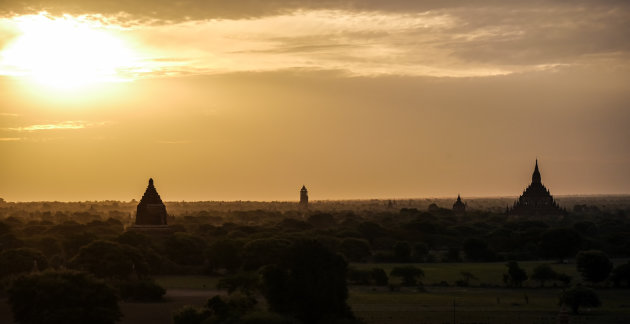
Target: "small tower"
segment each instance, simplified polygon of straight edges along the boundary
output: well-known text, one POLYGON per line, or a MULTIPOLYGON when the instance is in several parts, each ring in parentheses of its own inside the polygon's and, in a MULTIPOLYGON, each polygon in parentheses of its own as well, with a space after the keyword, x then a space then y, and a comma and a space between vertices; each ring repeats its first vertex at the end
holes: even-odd
POLYGON ((300 191, 300 199, 299 206, 303 208, 307 208, 308 206, 308 192, 304 184, 300 191))

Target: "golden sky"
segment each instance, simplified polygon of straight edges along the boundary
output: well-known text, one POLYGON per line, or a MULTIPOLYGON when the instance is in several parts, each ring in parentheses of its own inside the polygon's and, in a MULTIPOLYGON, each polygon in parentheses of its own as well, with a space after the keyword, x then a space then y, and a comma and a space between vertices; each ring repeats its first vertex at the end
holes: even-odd
POLYGON ((339 0, 309 1, 288 0, 176 1, 160 0, 56 1, 0 1, 0 196, 7 200, 69 200, 138 199, 151 176, 164 200, 297 200, 302 183, 309 188, 311 199, 382 198, 519 195, 530 180, 535 157, 539 158, 543 181, 553 194, 629 194, 630 186, 630 4, 626 1, 483 1, 339 0))

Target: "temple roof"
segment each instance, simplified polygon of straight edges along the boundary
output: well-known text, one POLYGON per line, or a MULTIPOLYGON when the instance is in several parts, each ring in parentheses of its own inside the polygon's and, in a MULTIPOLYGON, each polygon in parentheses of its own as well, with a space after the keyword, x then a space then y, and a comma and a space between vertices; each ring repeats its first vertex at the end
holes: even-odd
POLYGON ((534 171, 532 175, 532 183, 541 183, 541 177, 538 166, 537 159, 536 160, 535 167, 534 171))
POLYGON ((163 204, 163 203, 159 194, 158 194, 153 182, 153 178, 150 178, 148 184, 147 188, 139 204, 163 204))

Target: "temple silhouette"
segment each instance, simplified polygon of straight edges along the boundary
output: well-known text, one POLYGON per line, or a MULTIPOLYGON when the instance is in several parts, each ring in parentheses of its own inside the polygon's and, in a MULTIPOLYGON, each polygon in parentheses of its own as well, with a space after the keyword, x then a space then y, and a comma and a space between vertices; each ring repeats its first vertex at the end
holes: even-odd
POLYGON ((564 209, 560 208, 547 188, 542 183, 541 176, 536 158, 535 168, 532 177, 532 182, 514 204, 512 208, 508 208, 507 212, 509 216, 516 217, 561 217, 566 215, 566 211, 564 209))
POLYGON ((145 192, 137 206, 135 224, 128 229, 134 230, 149 230, 147 231, 156 230, 168 230, 167 219, 168 215, 164 204, 154 185, 152 177, 150 178, 145 192))
POLYGON ((300 191, 300 199, 299 206, 303 208, 307 208, 308 206, 308 192, 305 186, 304 184, 300 191))
POLYGON ((467 204, 463 203, 459 194, 458 195, 456 202, 453 204, 452 209, 455 215, 462 215, 466 213, 466 210, 467 204))

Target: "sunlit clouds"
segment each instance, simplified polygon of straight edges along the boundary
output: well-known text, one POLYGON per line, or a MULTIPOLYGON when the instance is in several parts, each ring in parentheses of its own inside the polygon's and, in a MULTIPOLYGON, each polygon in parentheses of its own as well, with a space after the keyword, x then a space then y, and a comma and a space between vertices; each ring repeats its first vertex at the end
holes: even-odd
POLYGON ((56 17, 45 14, 5 18, 0 25, 18 28, 20 35, 0 51, 0 73, 7 75, 28 75, 42 82, 62 87, 98 81, 130 81, 138 78, 244 72, 263 72, 291 69, 322 70, 339 70, 350 76, 398 75, 448 77, 479 77, 555 69, 577 64, 590 64, 605 56, 621 65, 627 62, 627 46, 609 38, 625 37, 618 28, 628 27, 626 12, 597 10, 587 14, 583 9, 566 6, 547 9, 531 8, 517 12, 492 8, 468 9, 449 8, 406 13, 376 11, 320 10, 297 10, 280 14, 246 19, 207 19, 176 22, 147 23, 133 22, 125 24, 119 19, 108 19, 102 16, 66 16, 56 17))
POLYGON ((89 127, 100 126, 105 124, 105 122, 93 123, 82 121, 64 121, 59 123, 51 124, 44 124, 32 125, 21 127, 10 127, 5 129, 9 131, 26 132, 42 131, 53 130, 70 130, 83 129, 89 127))

